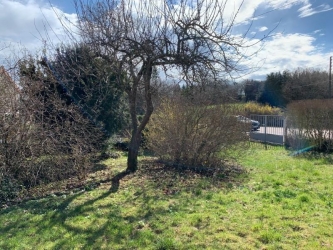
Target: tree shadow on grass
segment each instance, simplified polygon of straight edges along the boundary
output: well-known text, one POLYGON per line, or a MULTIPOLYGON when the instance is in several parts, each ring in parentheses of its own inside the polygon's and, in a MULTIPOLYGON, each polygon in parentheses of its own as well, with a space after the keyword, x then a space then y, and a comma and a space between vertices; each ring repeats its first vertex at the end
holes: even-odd
MULTIPOLYGON (((147 210, 154 202, 151 196, 144 191, 140 194, 136 194, 134 200, 132 196, 126 197, 115 194, 110 191, 106 191, 99 195, 92 195, 87 192, 83 192, 71 195, 67 197, 61 196, 44 198, 37 200, 31 200, 9 208, 0 211, 0 220, 7 214, 15 214, 19 219, 7 221, 0 226, 0 248, 9 249, 34 246, 38 248, 42 247, 56 249, 99 249, 114 246, 122 246, 118 249, 133 249, 150 247, 152 245, 157 244, 158 238, 154 233, 144 236, 143 228, 140 224, 142 220, 149 219, 152 215, 151 210, 147 210), (128 204, 137 208, 137 212, 131 213, 124 213, 123 208, 120 204, 128 204), (16 245, 9 241, 1 241, 7 237, 16 239, 16 245), (28 233, 31 236, 21 238, 21 232, 24 234, 28 233), (119 198, 122 200, 119 204, 119 198)), ((159 216, 168 213, 162 208, 154 209, 154 215, 159 216)), ((118 173, 117 177, 122 176, 118 173)))
MULTIPOLYGON (((98 190, 91 192, 80 192, 70 195, 63 195, 36 200, 32 200, 0 211, 0 219, 8 218, 8 214, 15 215, 17 219, 11 220, 6 219, 0 227, 0 235, 8 238, 12 237, 23 240, 22 244, 40 247, 44 244, 51 244, 54 249, 92 248, 97 249, 117 245, 125 249, 130 249, 150 247, 156 245, 163 236, 163 231, 168 229, 169 214, 176 212, 183 215, 189 212, 189 209, 196 206, 196 196, 200 198, 200 194, 197 190, 209 190, 216 187, 224 188, 231 185, 235 186, 241 184, 247 171, 237 166, 231 166, 220 169, 208 170, 186 168, 148 161, 142 163, 138 171, 130 175, 125 171, 117 174, 111 178, 111 187, 109 191, 98 190), (21 232, 29 232, 31 239, 28 243, 26 238, 21 238, 21 232), (127 192, 121 192, 120 182, 126 187, 127 192), (181 195, 182 191, 190 194, 181 195)), ((9 241, 0 243, 0 248, 20 248, 21 244, 13 247, 9 241)))
POLYGON ((112 176, 111 182, 111 186, 109 191, 112 193, 116 193, 119 189, 120 181, 122 179, 131 173, 127 171, 123 171, 117 174, 113 177, 112 176))
MULTIPOLYGON (((0 226, 0 235, 9 235, 13 237, 19 238, 20 232, 25 232, 32 231, 28 228, 35 228, 31 234, 36 241, 31 240, 31 246, 39 242, 49 243, 54 241, 54 249, 72 249, 77 247, 79 243, 87 247, 95 242, 105 234, 106 228, 110 226, 116 218, 121 218, 121 210, 118 206, 110 204, 107 205, 108 212, 105 216, 107 220, 98 228, 84 228, 85 220, 88 220, 89 216, 95 213, 97 209, 104 209, 105 205, 95 205, 96 202, 102 201, 108 197, 112 192, 108 191, 100 195, 82 202, 80 205, 72 204, 75 200, 77 202, 83 199, 87 199, 86 191, 67 196, 61 196, 49 197, 36 200, 30 200, 15 206, 10 207, 6 209, 0 210, 0 218, 9 214, 13 214, 17 216, 15 219, 8 221, 0 226), (66 232, 66 238, 60 235, 61 230, 66 232), (79 220, 76 225, 75 220, 79 220), (44 238, 49 236, 49 240, 44 238)), ((0 248, 12 248, 11 243, 3 241, 0 245, 0 248)), ((96 220, 102 216, 96 216, 96 220)))

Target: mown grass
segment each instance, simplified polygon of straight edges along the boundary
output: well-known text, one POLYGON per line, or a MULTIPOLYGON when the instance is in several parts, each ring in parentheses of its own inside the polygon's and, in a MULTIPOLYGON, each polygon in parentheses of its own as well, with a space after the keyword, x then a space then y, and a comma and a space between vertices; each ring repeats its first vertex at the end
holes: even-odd
MULTIPOLYGON (((292 157, 285 149, 278 147, 269 147, 268 151, 262 147, 252 146, 250 152, 242 156, 238 161, 246 170, 239 168, 209 175, 202 175, 188 171, 178 171, 141 159, 143 164, 138 172, 122 178, 117 192, 110 191, 111 184, 107 181, 91 191, 82 190, 72 194, 66 194, 29 201, 0 210, 0 249, 333 249, 333 232, 331 227, 333 203, 332 179, 333 175, 331 155, 311 155, 292 157)), ((104 172, 103 176, 120 172, 124 167, 124 159, 106 161, 110 172, 104 172)), ((99 178, 96 172, 94 178, 99 178)))

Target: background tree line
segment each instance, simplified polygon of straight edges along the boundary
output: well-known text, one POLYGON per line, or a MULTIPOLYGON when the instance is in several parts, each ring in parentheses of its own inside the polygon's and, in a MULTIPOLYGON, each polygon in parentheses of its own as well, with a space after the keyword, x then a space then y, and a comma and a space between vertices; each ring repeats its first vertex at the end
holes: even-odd
POLYGON ((328 73, 325 71, 307 68, 304 69, 300 68, 293 71, 287 71, 271 73, 267 76, 265 81, 247 80, 243 82, 245 98, 246 101, 256 101, 260 103, 267 104, 278 107, 286 107, 287 104, 294 101, 310 99, 324 99, 329 97, 328 92, 328 73))

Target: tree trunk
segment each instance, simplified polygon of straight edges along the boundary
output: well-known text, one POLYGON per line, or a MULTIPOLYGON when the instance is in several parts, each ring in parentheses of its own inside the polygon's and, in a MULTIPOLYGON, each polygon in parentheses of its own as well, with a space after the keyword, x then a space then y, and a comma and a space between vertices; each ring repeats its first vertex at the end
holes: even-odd
MULTIPOLYGON (((130 142, 128 152, 127 167, 126 171, 129 172, 135 172, 138 168, 138 160, 137 160, 140 144, 140 139, 137 135, 133 135, 130 142)), ((140 135, 139 137, 141 137, 140 135)))
POLYGON ((131 149, 129 148, 127 163, 127 167, 126 172, 135 172, 137 169, 138 163, 137 159, 138 155, 138 151, 134 149, 131 149))
POLYGON ((142 72, 145 91, 146 111, 142 120, 139 125, 137 120, 136 105, 137 91, 138 81, 134 84, 130 92, 128 92, 129 99, 130 111, 132 123, 132 137, 129 145, 129 149, 127 163, 127 167, 126 171, 131 172, 135 172, 138 168, 138 163, 137 158, 142 136, 142 132, 147 124, 153 111, 153 106, 150 85, 151 78, 152 72, 152 66, 144 64, 141 72, 142 72))

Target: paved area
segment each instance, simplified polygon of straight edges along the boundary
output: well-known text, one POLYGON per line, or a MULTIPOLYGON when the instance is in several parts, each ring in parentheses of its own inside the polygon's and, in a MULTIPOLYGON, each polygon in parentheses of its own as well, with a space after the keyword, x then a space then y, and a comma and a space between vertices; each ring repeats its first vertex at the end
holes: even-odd
MULTIPOLYGON (((283 133, 283 127, 266 127, 266 133, 266 134, 281 135, 282 137, 283 133)), ((253 133, 265 133, 265 128, 263 127, 262 127, 257 131, 253 131, 253 133)))
POLYGON ((257 131, 253 131, 250 133, 250 137, 252 140, 265 142, 276 144, 283 145, 284 141, 283 140, 283 127, 262 127, 257 131), (266 129, 266 133, 265 135, 265 131, 266 129))

